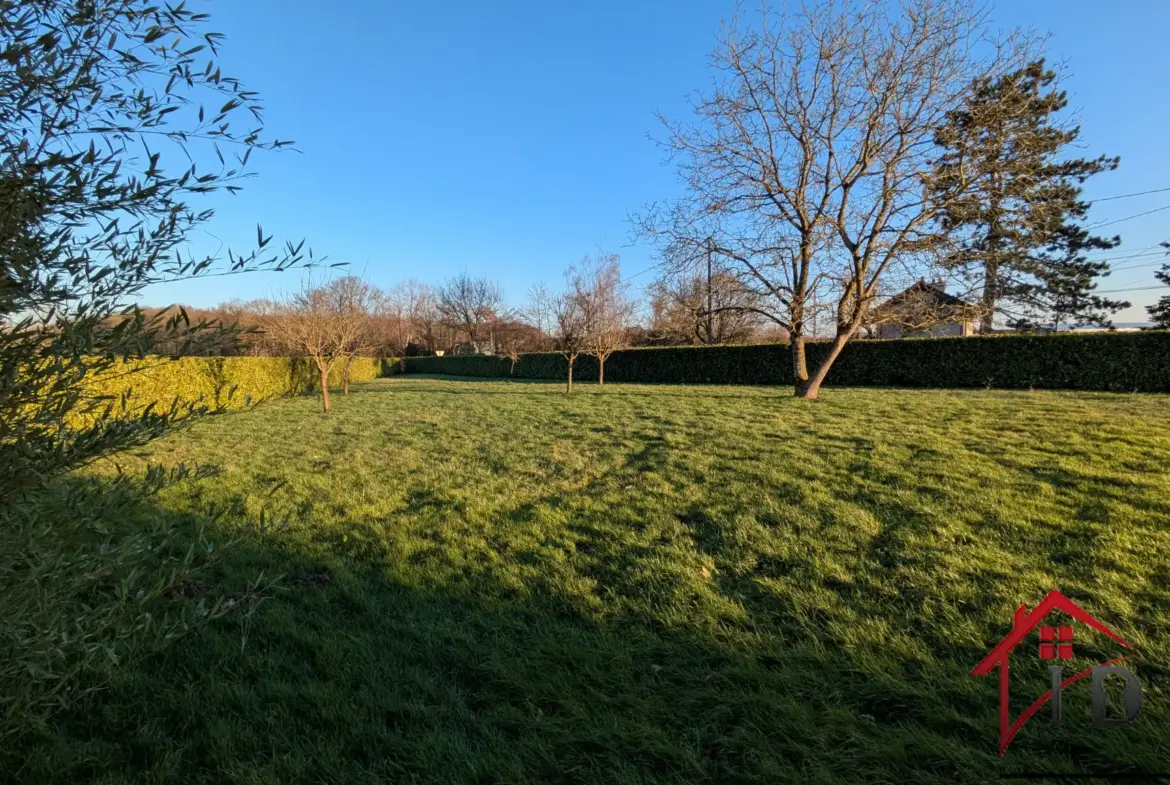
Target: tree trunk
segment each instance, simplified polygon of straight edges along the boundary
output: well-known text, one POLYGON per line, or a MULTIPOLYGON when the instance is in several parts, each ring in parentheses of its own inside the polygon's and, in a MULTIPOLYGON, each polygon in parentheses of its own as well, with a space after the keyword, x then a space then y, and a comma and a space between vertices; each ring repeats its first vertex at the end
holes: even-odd
POLYGON ((833 364, 856 329, 846 333, 840 333, 836 336, 828 353, 820 362, 814 374, 803 381, 796 382, 795 397, 812 400, 817 398, 820 388, 833 364))
POLYGON ((604 373, 605 357, 599 355, 598 359, 599 363, 599 386, 604 385, 604 373))
POLYGON ((790 337, 791 343, 791 352, 793 364, 794 380, 798 396, 802 384, 807 383, 808 379, 807 359, 806 354, 805 340, 803 334, 795 334, 790 337))
POLYGON ((351 355, 346 360, 343 370, 343 394, 348 395, 350 366, 353 358, 351 355))
POLYGON ((328 413, 329 409, 328 373, 328 368, 319 368, 322 398, 323 410, 324 413, 328 413))
POLYGON ((566 392, 570 394, 572 390, 573 374, 573 370, 574 358, 570 358, 568 363, 567 386, 566 392))
POLYGON ((998 295, 997 287, 998 271, 998 262, 989 259, 984 266, 984 286, 981 299, 981 321, 980 330, 982 334, 991 334, 992 326, 998 295))

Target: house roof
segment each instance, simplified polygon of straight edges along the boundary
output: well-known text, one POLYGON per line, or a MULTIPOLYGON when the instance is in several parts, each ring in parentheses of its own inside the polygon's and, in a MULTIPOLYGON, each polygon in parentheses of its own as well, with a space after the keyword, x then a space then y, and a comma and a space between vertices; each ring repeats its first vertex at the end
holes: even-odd
POLYGON ((939 304, 961 307, 971 307, 971 304, 946 292, 937 286, 920 279, 918 282, 901 292, 894 295, 875 308, 875 312, 894 307, 908 300, 920 300, 926 295, 939 304))
POLYGON ((1078 605, 1058 591, 1053 590, 1029 613, 1024 605, 1017 610, 1012 631, 971 671, 971 675, 977 676, 987 674, 1007 658, 1011 651, 1019 643, 1054 610, 1060 610, 1077 620, 1104 634, 1127 648, 1133 647, 1116 633, 1090 615, 1078 605))

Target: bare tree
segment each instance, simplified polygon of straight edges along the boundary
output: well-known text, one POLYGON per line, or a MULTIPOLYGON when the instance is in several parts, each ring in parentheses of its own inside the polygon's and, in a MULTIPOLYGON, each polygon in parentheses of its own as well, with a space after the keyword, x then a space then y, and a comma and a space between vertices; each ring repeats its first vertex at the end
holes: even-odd
POLYGON ((541 349, 544 338, 537 329, 520 318, 515 314, 510 314, 509 318, 498 321, 494 328, 494 338, 498 352, 510 360, 510 374, 514 374, 516 365, 522 353, 533 351, 537 351, 541 349))
POLYGON ((542 350, 547 347, 547 340, 554 328, 557 299, 542 281, 530 287, 527 293, 525 306, 522 312, 522 318, 537 331, 540 337, 537 349, 542 350))
POLYGON ((734 273, 721 269, 713 270, 709 279, 701 270, 684 267, 670 270, 655 283, 651 291, 651 330, 659 339, 672 344, 729 344, 750 342, 759 332, 762 319, 758 312, 760 298, 753 292, 742 287, 734 273))
POLYGON ((439 317, 437 313, 435 293, 433 287, 413 279, 408 279, 397 284, 387 292, 380 308, 379 321, 384 321, 387 341, 393 345, 395 350, 405 353, 406 348, 412 344, 422 344, 428 350, 435 349, 436 327, 439 317))
POLYGON ((341 355, 345 332, 339 324, 338 312, 331 302, 327 289, 314 283, 307 277, 299 291, 285 295, 276 301, 262 301, 260 319, 266 334, 292 353, 309 356, 318 371, 323 411, 328 414, 330 404, 328 386, 329 374, 341 355))
POLYGON ((457 330, 463 333, 476 352, 481 352, 484 333, 489 330, 492 322, 503 309, 504 300, 502 290, 498 284, 484 277, 472 278, 465 272, 440 284, 437 294, 437 306, 441 317, 457 330))
MULTIPOLYGON (((664 144, 675 158, 688 195, 666 208, 652 207, 640 221, 642 229, 659 242, 665 258, 693 259, 709 249, 747 291, 760 298, 758 313, 788 330, 797 397, 815 398, 832 364, 861 325, 883 275, 894 265, 927 265, 931 224, 945 205, 926 199, 935 154, 933 135, 976 76, 999 72, 1008 58, 1002 45, 987 46, 984 58, 973 57, 987 27, 986 14, 970 0, 906 0, 902 2, 811 0, 790 14, 764 9, 759 26, 749 29, 734 22, 723 33, 713 61, 719 75, 711 92, 693 100, 694 123, 663 122, 670 135, 664 144), (831 344, 810 375, 805 349, 810 304, 824 291, 832 293, 835 330, 831 344)), ((956 183, 950 199, 966 193, 963 183, 956 183)))
MULTIPOLYGON (((584 304, 571 284, 564 293, 553 302, 553 327, 558 351, 564 356, 568 364, 566 393, 572 393, 574 364, 579 355, 584 352, 587 338, 588 318, 584 304)), ((571 281, 571 271, 565 277, 571 281)))
POLYGON ((432 287, 424 285, 417 298, 413 302, 409 313, 409 317, 419 341, 424 346, 426 350, 432 352, 448 342, 448 337, 438 305, 437 295, 432 287))
POLYGON ((336 333, 335 339, 338 359, 344 364, 342 374, 343 394, 348 394, 350 368, 354 358, 364 353, 369 353, 376 345, 374 314, 380 309, 384 294, 360 277, 349 275, 332 280, 324 289, 326 305, 332 312, 332 323, 336 333))
POLYGON ((595 257, 587 257, 569 271, 569 284, 584 313, 585 331, 583 346, 586 353, 596 357, 599 365, 599 385, 604 385, 605 362, 613 352, 626 346, 626 329, 631 320, 633 304, 628 296, 628 289, 621 278, 620 259, 617 255, 599 252, 595 257))

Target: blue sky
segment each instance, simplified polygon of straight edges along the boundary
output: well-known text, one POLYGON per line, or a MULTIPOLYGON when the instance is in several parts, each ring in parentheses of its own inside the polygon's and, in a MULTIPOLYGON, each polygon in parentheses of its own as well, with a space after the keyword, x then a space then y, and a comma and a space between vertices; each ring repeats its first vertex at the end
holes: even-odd
MULTIPOLYGON (((359 0, 325 3, 307 0, 220 0, 206 3, 214 29, 228 35, 221 64, 265 98, 267 125, 274 136, 296 140, 298 150, 254 158, 258 174, 239 195, 211 197, 218 216, 194 241, 196 249, 210 253, 223 244, 250 249, 258 222, 279 239, 301 240, 384 287, 409 277, 435 282, 462 270, 497 278, 515 304, 534 281, 559 282, 563 267, 600 246, 621 253, 627 276, 652 264, 652 248, 629 245, 628 213, 676 191, 675 175, 649 137, 658 132, 654 111, 684 117, 687 93, 708 83, 707 60, 720 19, 734 9, 730 0, 608 0, 593 3, 359 0)), ((1067 64, 1071 105, 1078 108, 1085 154, 1121 155, 1120 170, 1095 177, 1085 191, 1090 199, 1170 187, 1170 91, 1163 37, 1170 26, 1170 3, 1150 0, 1102 4, 1089 0, 1001 1, 995 17, 1001 26, 1025 26, 1052 33, 1048 56, 1067 64)), ((147 291, 146 301, 207 306, 233 297, 254 298, 297 284, 293 275, 258 274, 172 284, 147 291)), ((1170 237, 1170 209, 1101 229, 1122 234, 1123 246, 1109 256, 1140 252, 1170 237)), ((1170 205, 1170 192, 1095 204, 1092 221, 1109 221, 1170 205)), ((1152 286, 1156 256, 1123 260, 1101 289, 1152 286)), ((1140 307, 1170 290, 1121 293, 1140 307)), ((1144 320, 1144 311, 1136 307, 1117 316, 1118 321, 1144 320)))

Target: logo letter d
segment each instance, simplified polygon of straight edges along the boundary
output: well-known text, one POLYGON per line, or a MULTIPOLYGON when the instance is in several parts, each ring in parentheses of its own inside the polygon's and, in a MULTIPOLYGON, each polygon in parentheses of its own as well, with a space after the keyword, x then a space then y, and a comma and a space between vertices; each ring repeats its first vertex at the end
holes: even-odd
POLYGON ((1142 692, 1140 683, 1135 675, 1127 669, 1117 666, 1097 666, 1092 668, 1092 711, 1095 727, 1104 729, 1130 724, 1138 717, 1142 704, 1142 692), (1107 718, 1108 700, 1104 684, 1105 678, 1111 674, 1120 676, 1125 680, 1124 699, 1124 718, 1107 718))

